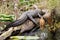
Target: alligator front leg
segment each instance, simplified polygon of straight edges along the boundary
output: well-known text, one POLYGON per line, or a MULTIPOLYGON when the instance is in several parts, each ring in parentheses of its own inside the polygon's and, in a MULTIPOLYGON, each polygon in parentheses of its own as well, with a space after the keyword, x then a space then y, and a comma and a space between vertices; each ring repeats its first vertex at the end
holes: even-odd
POLYGON ((30 33, 36 30, 39 26, 37 22, 35 20, 31 15, 27 14, 27 16, 28 16, 31 21, 32 19, 32 21, 37 27, 34 28, 30 33))
POLYGON ((39 18, 43 17, 38 13, 39 18))
POLYGON ((27 15, 32 22, 36 25, 38 26, 38 24, 31 15, 27 14, 27 15))

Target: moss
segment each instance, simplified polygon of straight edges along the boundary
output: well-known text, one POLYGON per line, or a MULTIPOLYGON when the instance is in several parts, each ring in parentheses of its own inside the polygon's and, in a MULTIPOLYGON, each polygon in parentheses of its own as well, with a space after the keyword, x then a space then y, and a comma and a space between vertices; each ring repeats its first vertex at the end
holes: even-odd
POLYGON ((51 9, 55 8, 57 5, 57 1, 59 0, 48 0, 47 3, 48 1, 47 6, 50 10, 51 9))

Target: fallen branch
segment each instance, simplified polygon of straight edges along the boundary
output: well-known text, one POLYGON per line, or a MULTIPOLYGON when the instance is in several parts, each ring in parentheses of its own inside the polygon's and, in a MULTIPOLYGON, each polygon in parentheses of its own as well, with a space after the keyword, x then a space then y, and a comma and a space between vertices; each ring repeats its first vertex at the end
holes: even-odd
MULTIPOLYGON (((20 33, 21 32, 22 33, 23 32, 31 29, 35 26, 33 22, 29 20, 28 19, 25 23, 19 26, 14 28, 14 31, 17 30, 21 29, 20 33)), ((35 18, 35 19, 37 22, 38 24, 39 22, 39 18, 35 18)))
MULTIPOLYGON (((25 22, 25 23, 17 27, 11 28, 7 31, 1 34, 0 36, 0 40, 4 40, 5 39, 11 35, 13 31, 20 30, 21 29, 20 33, 21 32, 22 33, 23 32, 31 29, 35 26, 32 21, 28 20, 25 22)), ((39 22, 39 18, 35 18, 36 21, 39 22)))
POLYGON ((13 27, 12 26, 9 30, 0 35, 0 40, 3 40, 10 36, 13 31, 13 27))

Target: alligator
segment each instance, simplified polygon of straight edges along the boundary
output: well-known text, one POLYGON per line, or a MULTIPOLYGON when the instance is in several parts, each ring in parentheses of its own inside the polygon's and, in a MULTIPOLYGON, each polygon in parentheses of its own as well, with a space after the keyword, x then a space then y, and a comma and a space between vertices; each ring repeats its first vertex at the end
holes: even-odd
POLYGON ((34 19, 34 17, 39 17, 39 18, 46 13, 42 12, 42 10, 40 9, 36 9, 34 10, 29 10, 25 12, 23 12, 21 16, 16 20, 6 25, 6 27, 1 31, 5 31, 6 30, 7 31, 10 27, 14 27, 18 26, 22 24, 28 19, 30 19, 37 27, 38 25, 38 24, 34 19))

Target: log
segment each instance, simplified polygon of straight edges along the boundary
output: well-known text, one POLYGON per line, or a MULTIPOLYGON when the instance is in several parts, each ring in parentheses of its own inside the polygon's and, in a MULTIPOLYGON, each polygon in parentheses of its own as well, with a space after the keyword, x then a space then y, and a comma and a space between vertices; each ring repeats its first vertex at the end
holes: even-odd
POLYGON ((8 37, 10 36, 13 31, 13 27, 12 27, 7 31, 5 32, 0 35, 0 40, 4 40, 8 37))
MULTIPOLYGON (((19 32, 21 33, 25 31, 30 30, 35 26, 33 22, 31 20, 27 20, 26 22, 19 26, 14 28, 14 31, 18 30, 22 30, 19 32)), ((35 19, 39 25, 39 18, 35 18, 35 19)))
MULTIPOLYGON (((21 30, 20 33, 21 31, 21 33, 28 30, 32 29, 35 25, 34 24, 31 20, 27 20, 26 22, 21 25, 17 27, 11 28, 8 29, 10 30, 3 32, 0 36, 0 40, 4 40, 5 39, 10 36, 11 36, 12 32, 18 30, 22 29, 21 30), (3 39, 1 39, 1 38, 2 38, 3 39)), ((36 21, 39 22, 39 18, 35 18, 36 21)))

